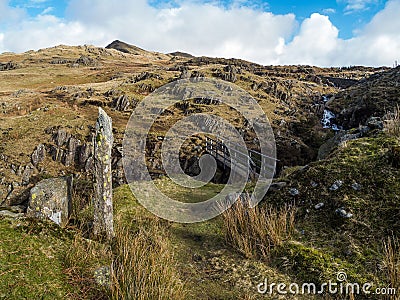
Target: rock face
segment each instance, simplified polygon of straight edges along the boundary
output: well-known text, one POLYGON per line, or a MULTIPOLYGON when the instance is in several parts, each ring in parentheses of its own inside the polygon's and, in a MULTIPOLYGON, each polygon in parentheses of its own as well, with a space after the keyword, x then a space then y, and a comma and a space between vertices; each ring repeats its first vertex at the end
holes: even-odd
POLYGON ((6 63, 0 63, 0 71, 4 71, 13 70, 18 68, 18 65, 16 63, 12 62, 8 62, 6 63))
MULTIPOLYGON (((47 150, 54 161, 60 162, 66 166, 74 166, 81 170, 88 172, 92 170, 92 160, 93 162, 92 153, 93 155, 92 144, 89 142, 83 142, 74 136, 70 134, 63 129, 57 129, 51 128, 48 133, 52 133, 52 142, 55 144, 47 145, 47 150)), ((36 160, 36 158, 39 154, 40 144, 32 155, 32 161, 36 160)))
POLYGON ((383 72, 378 72, 368 78, 363 80, 347 89, 342 91, 335 95, 335 99, 327 104, 329 109, 337 115, 338 122, 344 129, 357 128, 360 124, 380 128, 380 121, 375 119, 371 124, 371 117, 382 117, 389 111, 393 111, 398 104, 398 100, 400 96, 399 88, 400 72, 400 66, 383 72))
POLYGON ((72 198, 71 194, 72 188, 72 177, 64 177, 62 178, 56 178, 41 180, 36 186, 31 189, 30 194, 29 204, 26 215, 38 218, 47 218, 59 225, 63 227, 67 225, 69 218, 71 208, 72 198))
POLYGON ((116 110, 121 111, 126 111, 129 109, 130 103, 128 96, 124 95, 122 95, 117 98, 115 98, 113 102, 113 106, 116 110))
POLYGON ((105 111, 99 107, 99 113, 96 125, 96 134, 94 144, 94 222, 93 227, 94 235, 99 238, 106 237, 109 241, 114 237, 113 222, 112 184, 112 170, 111 166, 112 160, 112 148, 113 144, 112 121, 105 111))
POLYGON ((40 162, 41 163, 45 158, 46 154, 46 149, 44 145, 43 144, 39 144, 34 151, 31 156, 31 159, 32 163, 36 168, 40 162))

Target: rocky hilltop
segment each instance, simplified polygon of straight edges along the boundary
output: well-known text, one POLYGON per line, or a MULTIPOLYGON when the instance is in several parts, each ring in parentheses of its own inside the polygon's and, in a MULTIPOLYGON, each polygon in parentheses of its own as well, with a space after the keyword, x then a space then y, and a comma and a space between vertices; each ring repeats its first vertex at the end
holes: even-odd
MULTIPOLYGON (((114 146, 112 152, 113 184, 117 222, 134 220, 132 226, 141 232, 154 227, 166 232, 162 242, 170 248, 150 248, 155 252, 173 253, 168 264, 175 266, 176 282, 185 281, 185 299, 243 299, 244 295, 250 295, 248 299, 265 299, 256 290, 256 285, 267 277, 278 282, 309 282, 322 283, 344 270, 353 282, 369 281, 379 286, 395 286, 399 281, 394 280, 387 260, 388 238, 394 250, 393 259, 399 263, 398 236, 400 228, 400 139, 399 134, 400 68, 377 68, 361 67, 323 68, 308 66, 264 66, 238 59, 196 57, 179 51, 167 54, 148 51, 117 40, 104 48, 89 46, 59 46, 20 54, 6 53, 0 55, 0 233, 0 272, 0 291, 10 291, 12 299, 41 296, 96 299, 109 297, 109 288, 93 280, 85 281, 80 276, 91 277, 112 259, 119 248, 112 249, 111 254, 76 237, 90 235, 94 128, 98 107, 102 107, 113 120, 114 146), (247 91, 260 105, 268 117, 275 135, 278 161, 274 183, 261 205, 280 212, 289 206, 295 210, 291 234, 280 243, 269 241, 267 257, 258 250, 247 252, 224 233, 224 217, 194 225, 164 224, 142 209, 128 191, 122 167, 122 140, 130 115, 145 97, 163 85, 177 80, 202 77, 217 78, 234 84, 247 91), (42 180, 72 177, 74 181, 70 198, 73 204, 73 213, 64 230, 42 221, 25 218, 34 188, 50 185, 42 180), (35 267, 21 263, 22 256, 31 258, 46 278, 35 280, 35 267), (16 273, 26 279, 10 288, 11 276, 16 273), (27 248, 13 252, 22 239, 28 239, 27 248), (59 254, 73 246, 74 257, 59 254), (46 279, 54 281, 54 287, 43 288, 46 279), (89 262, 87 267, 73 264, 73 260, 89 262), (93 256, 82 257, 88 248, 93 250, 93 256), (34 296, 28 286, 39 288, 34 296)), ((176 187, 164 175, 160 152, 162 141, 167 130, 183 116, 199 113, 221 116, 242 132, 248 149, 257 150, 254 133, 237 113, 214 99, 194 99, 170 107, 153 126, 146 144, 147 166, 159 186, 182 201, 196 201, 219 192, 226 174, 221 170, 198 196, 189 190, 176 187)), ((182 146, 180 159, 182 166, 189 175, 197 175, 199 155, 204 153, 201 137, 193 137, 182 146)), ((315 299, 311 294, 300 299, 315 299)), ((235 234, 252 234, 244 231, 235 234)))

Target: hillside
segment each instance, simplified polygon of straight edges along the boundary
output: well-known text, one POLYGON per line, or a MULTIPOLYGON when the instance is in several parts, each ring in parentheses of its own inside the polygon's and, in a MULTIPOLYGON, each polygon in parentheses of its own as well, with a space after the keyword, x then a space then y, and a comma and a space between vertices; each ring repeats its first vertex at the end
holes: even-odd
MULTIPOLYGON (((114 41, 105 48, 90 46, 60 46, 18 54, 2 53, 0 58, 0 298, 13 299, 115 299, 124 297, 117 288, 127 277, 147 271, 146 264, 161 278, 156 284, 167 287, 156 295, 151 282, 132 279, 130 289, 142 292, 141 299, 279 299, 274 296, 257 294, 257 284, 264 281, 290 283, 312 282, 319 284, 335 279, 338 272, 345 271, 349 282, 372 282, 375 287, 399 287, 400 174, 399 93, 400 68, 323 68, 308 66, 264 66, 238 59, 196 57, 179 51, 168 54, 147 51, 120 41, 114 41), (251 219, 245 219, 251 225, 241 228, 234 208, 225 215, 198 224, 177 224, 158 219, 140 206, 129 190, 123 171, 121 147, 127 123, 132 113, 144 99, 158 88, 180 79, 197 79, 202 77, 220 79, 244 89, 258 102, 270 121, 276 140, 277 168, 273 184, 251 219), (89 240, 93 218, 91 209, 94 129, 99 106, 113 119, 114 146, 112 154, 115 224, 118 235, 112 245, 89 240), (73 175, 73 212, 66 228, 60 228, 46 221, 39 221, 25 216, 32 188, 44 179, 63 177, 73 175), (112 264, 126 267, 113 279, 96 280, 100 271, 112 264), (283 228, 274 239, 268 226, 273 221, 283 228), (328 110, 333 116, 325 126, 321 122, 328 110), (134 257, 131 261, 119 261, 125 254, 134 257), (393 249, 391 265, 388 256, 388 249, 393 249), (255 230, 256 224, 266 225, 265 229, 255 230)), ((193 99, 170 107, 152 126, 146 145, 146 164, 158 187, 167 194, 182 202, 197 202, 216 196, 224 186, 226 173, 221 169, 209 184, 198 190, 178 186, 168 178, 163 170, 160 150, 166 131, 184 116, 201 113, 219 116, 241 131, 248 149, 258 150, 255 134, 239 114, 226 105, 204 100, 193 99)), ((186 141, 180 150, 180 163, 188 175, 195 175, 200 155, 204 153, 202 137, 194 136, 186 141)), ((320 299, 319 295, 299 295, 290 299, 320 299)), ((376 295, 360 295, 355 299, 382 299, 376 295)), ((344 299, 337 295, 325 295, 325 299, 344 299)), ((245 190, 251 192, 255 185, 249 181, 245 190)))

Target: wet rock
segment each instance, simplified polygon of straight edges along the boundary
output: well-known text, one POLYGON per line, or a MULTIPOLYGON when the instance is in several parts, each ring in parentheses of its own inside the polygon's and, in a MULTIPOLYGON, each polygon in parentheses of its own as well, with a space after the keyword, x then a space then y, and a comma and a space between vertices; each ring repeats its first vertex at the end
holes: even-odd
POLYGON ((65 177, 61 178, 54 178, 42 180, 34 187, 30 191, 29 203, 27 211, 27 215, 38 218, 47 218, 59 225, 63 227, 68 223, 71 207, 72 198, 71 194, 72 190, 72 177, 65 177))

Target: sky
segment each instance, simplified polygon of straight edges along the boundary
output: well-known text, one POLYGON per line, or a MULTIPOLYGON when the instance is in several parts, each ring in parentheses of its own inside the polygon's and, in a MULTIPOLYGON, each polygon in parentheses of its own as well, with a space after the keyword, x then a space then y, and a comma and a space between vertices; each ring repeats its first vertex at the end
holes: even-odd
POLYGON ((19 53, 63 44, 70 45, 80 45, 87 44, 104 47, 114 40, 118 39, 148 50, 166 53, 177 51, 187 52, 197 56, 239 58, 266 65, 285 65, 348 66, 355 65, 378 66, 393 66, 396 60, 400 62, 400 0, 272 0, 268 1, 256 0, 112 0, 0 0, 0 53, 10 51, 19 53))

